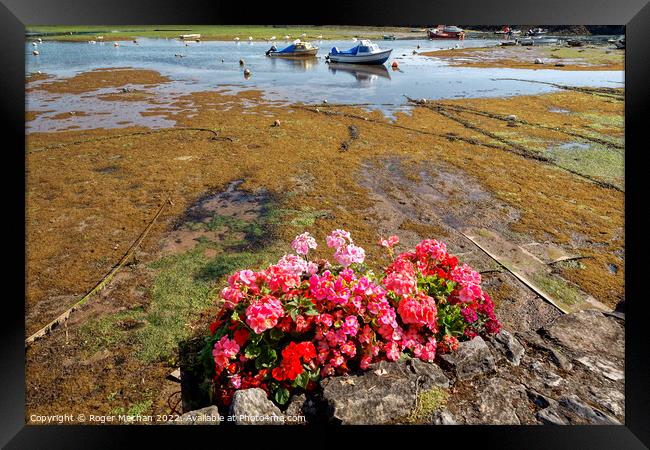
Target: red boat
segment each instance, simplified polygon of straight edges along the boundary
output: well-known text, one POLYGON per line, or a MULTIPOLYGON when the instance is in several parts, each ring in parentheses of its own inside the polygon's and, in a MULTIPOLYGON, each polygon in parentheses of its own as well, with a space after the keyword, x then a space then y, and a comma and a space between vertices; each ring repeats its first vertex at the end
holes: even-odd
POLYGON ((429 39, 447 39, 464 40, 465 34, 464 30, 456 26, 452 26, 438 25, 438 27, 433 29, 428 29, 427 32, 429 39))

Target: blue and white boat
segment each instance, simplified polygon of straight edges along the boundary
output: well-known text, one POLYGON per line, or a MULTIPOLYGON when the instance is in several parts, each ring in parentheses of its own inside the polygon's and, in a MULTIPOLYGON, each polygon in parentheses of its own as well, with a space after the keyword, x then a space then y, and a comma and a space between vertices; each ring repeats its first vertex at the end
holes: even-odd
POLYGON ((327 57, 329 61, 337 63, 368 64, 384 64, 388 59, 393 49, 384 50, 380 49, 377 45, 368 40, 360 40, 354 47, 348 50, 342 51, 335 47, 333 47, 327 57))
POLYGON ((267 56, 276 57, 312 57, 317 55, 318 47, 314 46, 308 42, 303 42, 298 39, 288 46, 281 50, 279 50, 273 45, 266 53, 267 56))

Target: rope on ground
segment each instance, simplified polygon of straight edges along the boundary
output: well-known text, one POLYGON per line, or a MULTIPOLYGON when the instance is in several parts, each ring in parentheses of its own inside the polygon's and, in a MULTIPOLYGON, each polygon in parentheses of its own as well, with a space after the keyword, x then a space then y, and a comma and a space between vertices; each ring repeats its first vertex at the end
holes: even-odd
POLYGON ((233 141, 233 139, 229 137, 223 137, 219 136, 218 131, 213 129, 197 127, 183 127, 181 128, 169 128, 146 131, 128 133, 124 134, 105 136, 83 140, 56 144, 28 150, 27 153, 31 153, 58 148, 62 148, 73 145, 77 145, 92 142, 102 141, 121 138, 125 137, 149 135, 158 133, 162 133, 184 131, 199 131, 212 133, 214 136, 211 140, 233 141))
POLYGON ((494 78, 494 80, 516 81, 548 85, 559 89, 568 90, 584 93, 621 101, 624 101, 624 94, 623 94, 615 88, 601 87, 602 88, 581 87, 557 84, 558 83, 546 82, 542 81, 513 78, 494 78))
POLYGON ((413 99, 406 97, 409 101, 438 113, 443 116, 464 126, 469 129, 476 131, 499 142, 505 143, 508 147, 500 147, 500 149, 513 153, 526 158, 536 160, 551 165, 604 188, 611 189, 621 192, 625 191, 614 184, 591 177, 569 168, 558 165, 553 159, 540 155, 536 152, 482 128, 471 122, 454 115, 440 107, 424 105, 413 99))
POLYGON ((492 113, 464 106, 456 105, 450 105, 439 103, 435 103, 436 107, 439 107, 453 110, 457 112, 464 112, 487 117, 506 122, 512 122, 533 127, 562 133, 570 136, 589 141, 618 149, 625 149, 624 145, 614 142, 587 135, 558 127, 554 127, 528 121, 521 119, 509 120, 506 116, 492 113))
POLYGON ((147 235, 167 204, 172 204, 169 198, 163 202, 163 203, 147 226, 115 266, 86 294, 77 302, 49 323, 27 338, 24 343, 26 347, 35 341, 49 334, 54 329, 66 321, 70 317, 71 313, 79 308, 89 300, 91 296, 102 289, 126 263, 131 257, 147 235))
POLYGON ((456 231, 476 246, 476 247, 493 260, 501 267, 510 273, 534 293, 548 302, 564 313, 571 312, 559 306, 556 301, 538 289, 528 280, 522 275, 502 264, 498 259, 482 246, 473 239, 461 231, 454 228, 455 232, 456 231))

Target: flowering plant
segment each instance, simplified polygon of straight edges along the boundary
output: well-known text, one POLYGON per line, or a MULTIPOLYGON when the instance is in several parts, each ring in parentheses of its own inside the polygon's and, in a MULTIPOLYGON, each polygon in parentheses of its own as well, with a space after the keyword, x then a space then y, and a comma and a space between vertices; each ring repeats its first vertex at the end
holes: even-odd
POLYGON ((403 354, 432 362, 436 355, 455 351, 460 341, 471 339, 477 335, 497 333, 501 326, 494 313, 492 300, 480 287, 481 275, 447 253, 445 244, 435 240, 424 240, 417 245, 414 251, 395 255, 394 248, 400 240, 394 235, 378 243, 387 249, 392 262, 377 275, 365 263, 365 250, 354 244, 349 232, 335 229, 326 239, 327 246, 334 249, 335 266, 325 260, 311 261, 305 256, 318 245, 309 232, 297 236, 291 245, 296 253, 285 255, 278 262, 261 271, 241 270, 231 275, 221 295, 224 304, 211 327, 211 334, 202 355, 214 380, 218 404, 228 406, 235 390, 258 387, 266 391, 277 404, 284 405, 295 390, 312 391, 323 377, 366 369, 373 363, 382 360, 396 361, 403 354))

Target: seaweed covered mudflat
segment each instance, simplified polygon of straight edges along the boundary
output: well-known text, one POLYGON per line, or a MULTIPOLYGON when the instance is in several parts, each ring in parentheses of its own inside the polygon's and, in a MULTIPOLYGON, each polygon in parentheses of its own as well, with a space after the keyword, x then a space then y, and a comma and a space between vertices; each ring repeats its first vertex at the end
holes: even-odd
MULTIPOLYGON (((32 334, 91 290, 124 256, 146 228, 149 233, 107 285, 44 339, 35 341, 27 350, 27 413, 86 412, 90 409, 106 414, 166 414, 174 410, 180 387, 167 377, 178 365, 178 343, 190 337, 203 336, 217 313, 216 299, 229 274, 238 269, 266 266, 291 250, 289 244, 295 235, 308 232, 322 242, 330 231, 344 226, 373 261, 384 266, 390 261, 376 241, 390 234, 398 234, 405 249, 427 238, 439 239, 480 273, 504 328, 522 334, 545 326, 560 335, 549 323, 588 304, 612 311, 624 300, 624 128, 622 88, 561 88, 553 93, 515 97, 447 100, 404 99, 410 110, 396 113, 393 120, 361 106, 326 103, 296 103, 288 106, 264 98, 261 91, 229 92, 222 88, 179 95, 171 101, 158 99, 155 88, 169 79, 151 70, 110 69, 85 72, 64 80, 49 80, 46 73, 27 80, 28 94, 39 89, 58 96, 75 95, 96 96, 96 101, 149 105, 139 114, 171 125, 152 128, 125 119, 121 127, 102 127, 100 114, 93 129, 29 133, 27 143, 27 335, 32 334)), ((450 390, 430 391, 426 401, 450 403, 452 412, 480 421, 463 410, 471 386, 461 383, 450 390)), ((323 245, 315 250, 315 258, 329 257, 323 245)), ((47 111, 28 111, 28 121, 47 111)), ((622 409, 610 412, 622 420, 622 409)), ((93 112, 79 111, 62 119, 93 112)), ((500 388, 488 380, 487 390, 500 388)))

